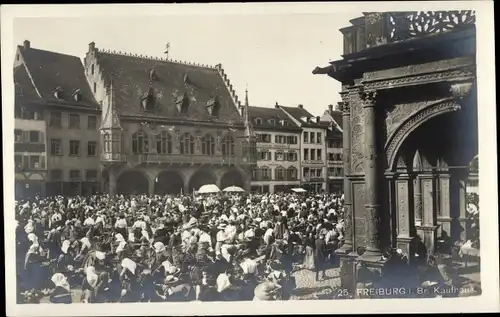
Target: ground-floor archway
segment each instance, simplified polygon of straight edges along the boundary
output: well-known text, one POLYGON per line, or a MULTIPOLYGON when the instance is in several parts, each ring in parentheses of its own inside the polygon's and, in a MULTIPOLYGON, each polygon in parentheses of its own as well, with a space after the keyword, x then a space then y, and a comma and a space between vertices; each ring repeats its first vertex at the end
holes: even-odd
POLYGON ((149 190, 149 182, 146 176, 142 172, 138 171, 126 171, 119 176, 117 180, 116 189, 118 194, 131 195, 148 194, 149 190))
POLYGON ((189 184, 189 188, 190 192, 193 192, 193 190, 199 190, 200 187, 204 185, 211 184, 216 184, 216 178, 213 173, 207 170, 202 169, 204 170, 199 170, 193 174, 190 180, 189 184))
POLYGON ((223 175, 221 179, 220 186, 221 184, 221 190, 227 187, 231 186, 235 186, 242 187, 243 189, 244 184, 242 176, 240 172, 236 170, 231 170, 223 175))
POLYGON ((178 172, 174 171, 163 171, 158 174, 155 180, 154 188, 155 194, 163 195, 168 194, 179 194, 183 191, 184 185, 184 180, 178 172))
POLYGON ((392 246, 402 245, 405 235, 416 237, 416 241, 422 241, 422 250, 429 252, 443 251, 448 252, 449 246, 439 241, 465 241, 470 238, 470 228, 466 213, 467 195, 466 190, 469 171, 469 163, 477 154, 477 116, 474 105, 463 106, 461 111, 454 111, 440 114, 427 120, 413 129, 402 141, 392 166, 397 176, 389 181, 387 203, 391 204, 391 231, 392 246), (401 219, 408 219, 408 222, 402 222, 401 219))

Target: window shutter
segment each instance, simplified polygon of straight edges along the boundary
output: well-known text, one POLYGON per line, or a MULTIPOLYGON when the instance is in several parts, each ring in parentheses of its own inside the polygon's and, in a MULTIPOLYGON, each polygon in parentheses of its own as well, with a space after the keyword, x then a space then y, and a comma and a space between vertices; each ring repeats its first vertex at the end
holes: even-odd
POLYGON ((44 132, 40 132, 40 138, 39 142, 43 144, 45 144, 45 136, 44 132))
POLYGON ((23 131, 22 134, 23 135, 22 142, 29 142, 29 131, 23 131))
POLYGON ((41 169, 45 169, 45 156, 40 156, 40 167, 41 169))

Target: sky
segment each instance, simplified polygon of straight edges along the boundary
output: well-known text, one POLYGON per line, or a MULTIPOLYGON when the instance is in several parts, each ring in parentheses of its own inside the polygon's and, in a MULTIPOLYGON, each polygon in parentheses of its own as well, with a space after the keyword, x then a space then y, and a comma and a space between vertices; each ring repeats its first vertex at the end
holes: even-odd
POLYGON ((273 107, 276 102, 285 106, 296 106, 301 104, 314 115, 321 115, 327 109, 329 104, 336 104, 339 100, 340 83, 325 75, 313 75, 312 71, 316 66, 325 67, 331 61, 341 59, 343 39, 339 29, 349 25, 349 19, 361 16, 361 12, 345 13, 297 14, 191 15, 150 16, 146 17, 86 17, 18 18, 14 20, 14 38, 13 49, 27 39, 32 43, 30 47, 83 57, 88 50, 88 44, 94 40, 97 48, 154 56, 164 57, 166 43, 170 43, 169 57, 173 59, 211 65, 221 63, 240 100, 244 100, 245 88, 248 87, 250 106, 273 107))

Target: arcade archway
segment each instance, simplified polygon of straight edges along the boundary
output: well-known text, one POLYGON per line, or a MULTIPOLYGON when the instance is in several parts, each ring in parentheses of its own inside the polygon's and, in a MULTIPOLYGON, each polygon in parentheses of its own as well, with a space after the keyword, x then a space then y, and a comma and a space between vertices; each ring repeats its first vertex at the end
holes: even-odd
POLYGON ((127 171, 122 174, 118 177, 117 182, 116 189, 118 194, 131 195, 148 194, 149 190, 149 182, 146 176, 142 173, 138 171, 127 171))
POLYGON ((199 170, 193 174, 190 180, 189 185, 190 192, 193 192, 193 190, 198 190, 201 186, 209 184, 216 184, 216 178, 210 171, 206 170, 199 170))
POLYGON ((184 180, 181 175, 177 172, 173 171, 163 171, 156 177, 155 182, 154 188, 155 194, 163 195, 168 194, 179 194, 182 192, 184 185, 184 180))
POLYGON ((221 179, 220 186, 221 184, 221 190, 227 187, 232 186, 236 186, 244 188, 243 187, 243 180, 240 172, 236 170, 231 170, 223 175, 221 179))
MULTIPOLYGON (((405 234, 419 237, 428 252, 433 252, 444 247, 439 241, 446 241, 449 237, 453 241, 461 240, 465 242, 469 237, 469 227, 466 219, 467 189, 467 183, 470 171, 470 162, 477 154, 478 149, 477 116, 475 104, 463 102, 459 111, 444 112, 431 118, 416 127, 403 139, 392 166, 392 170, 397 172, 398 176, 389 188, 392 205, 391 223, 394 228, 404 229, 405 234), (401 219, 411 220, 403 225, 401 219)), ((395 230, 391 230, 393 245, 400 243, 395 230)))

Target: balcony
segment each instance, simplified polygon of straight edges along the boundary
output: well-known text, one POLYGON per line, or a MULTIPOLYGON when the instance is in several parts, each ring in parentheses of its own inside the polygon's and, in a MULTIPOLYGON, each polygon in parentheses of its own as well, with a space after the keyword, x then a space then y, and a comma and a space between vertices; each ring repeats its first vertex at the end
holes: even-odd
POLYGON ((118 153, 101 153, 101 161, 110 163, 117 162, 127 162, 126 157, 124 154, 118 153))
POLYGON ((323 176, 310 176, 308 177, 304 177, 303 181, 306 182, 324 182, 325 180, 323 176))
POLYGON ((324 161, 322 160, 304 160, 303 159, 302 164, 313 165, 324 165, 324 161))
POLYGON ((475 12, 470 10, 465 11, 427 11, 391 12, 374 12, 364 13, 364 16, 351 20, 351 26, 340 29, 344 36, 344 55, 360 52, 365 49, 390 43, 398 42, 433 34, 440 34, 448 32, 474 28, 475 20, 475 12))
POLYGON ((170 154, 153 154, 135 154, 129 156, 129 162, 136 164, 175 164, 206 165, 220 165, 229 166, 237 164, 247 164, 240 157, 232 156, 227 156, 217 155, 213 156, 203 155, 170 154))

